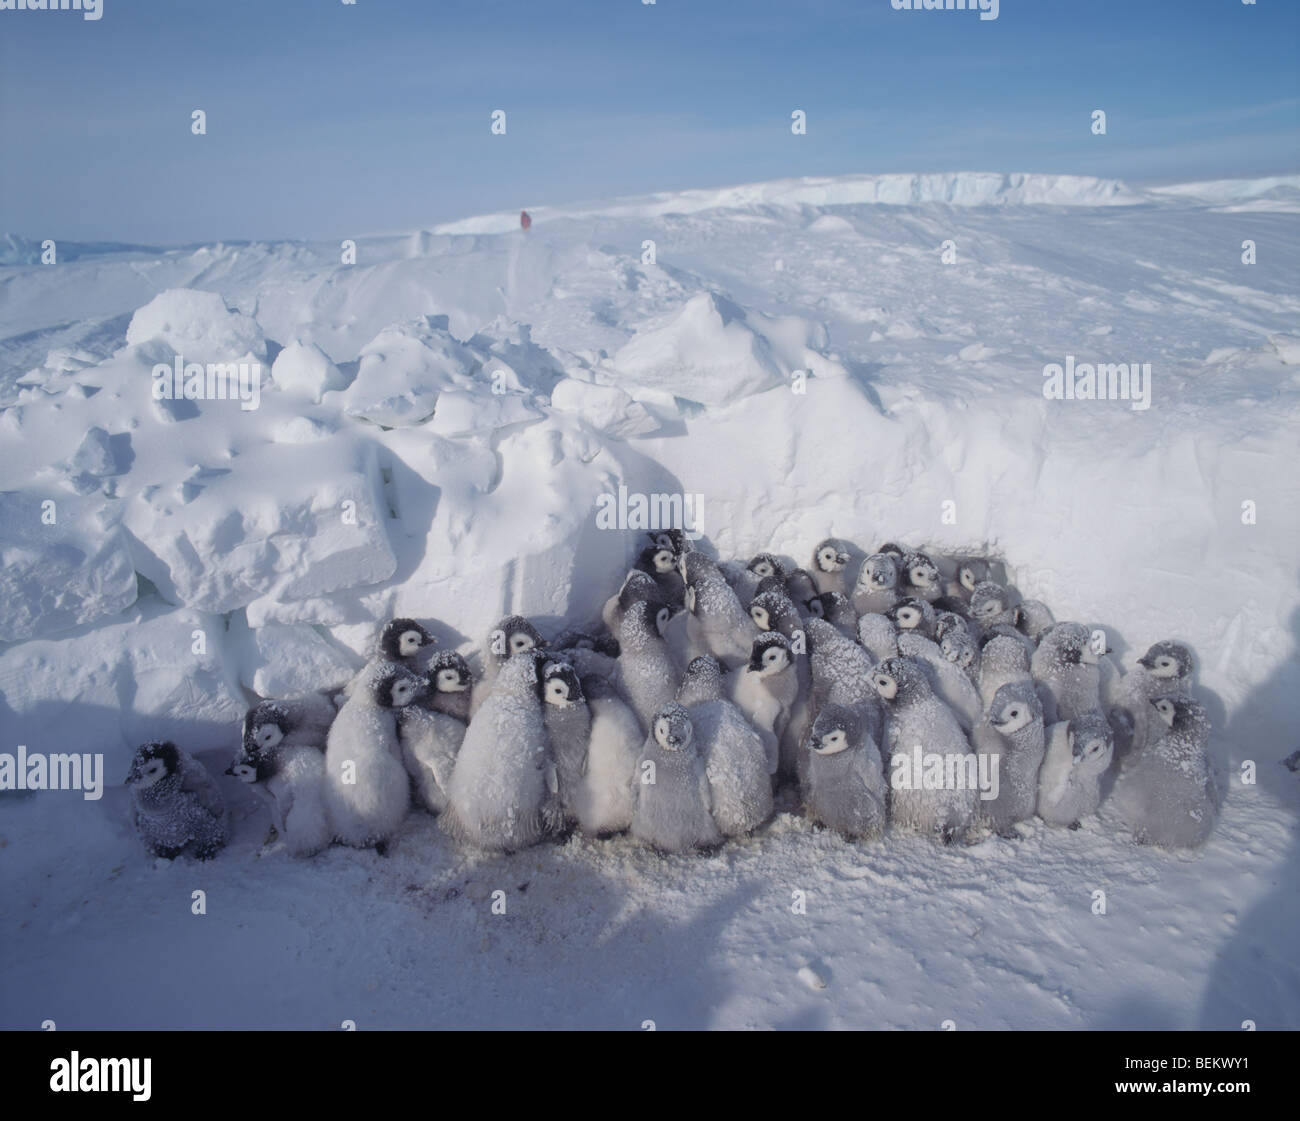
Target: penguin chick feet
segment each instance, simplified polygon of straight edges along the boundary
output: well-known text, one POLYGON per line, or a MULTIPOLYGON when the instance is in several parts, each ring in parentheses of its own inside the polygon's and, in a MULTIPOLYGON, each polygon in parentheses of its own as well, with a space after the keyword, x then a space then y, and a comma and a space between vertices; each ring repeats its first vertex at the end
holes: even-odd
POLYGON ((151 849, 151 853, 154 857, 170 861, 175 859, 183 851, 183 847, 175 847, 155 846, 151 849))
POLYGON ((386 857, 389 853, 389 843, 385 840, 375 842, 374 846, 375 852, 382 857, 386 857))

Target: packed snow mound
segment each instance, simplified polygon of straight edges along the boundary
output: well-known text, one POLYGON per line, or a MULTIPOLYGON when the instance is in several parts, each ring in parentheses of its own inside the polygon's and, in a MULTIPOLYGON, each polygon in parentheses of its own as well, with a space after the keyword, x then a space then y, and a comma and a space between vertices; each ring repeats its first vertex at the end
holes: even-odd
POLYGON ((387 511, 375 451, 372 445, 335 440, 299 445, 266 445, 241 457, 239 469, 196 467, 173 488, 150 488, 130 501, 123 523, 132 535, 138 571, 154 584, 168 601, 215 614, 234 611, 267 594, 289 602, 383 580, 392 575, 397 565, 385 529, 387 511))
POLYGON ((432 416, 440 393, 447 388, 472 386, 472 372, 478 365, 472 354, 447 331, 446 320, 430 317, 416 323, 385 329, 362 349, 356 378, 343 395, 342 404, 346 414, 390 427, 422 423, 432 416))
POLYGON ((302 395, 315 403, 320 403, 325 392, 346 389, 347 382, 343 375, 325 353, 315 344, 299 344, 295 343, 285 347, 277 356, 272 366, 271 375, 274 384, 284 392, 302 395))
POLYGON ((0 491, 0 642, 16 642, 61 631, 120 613, 136 601, 137 581, 123 533, 100 522, 100 503, 91 498, 56 497, 47 499, 34 495, 0 491))
POLYGON ((247 356, 259 359, 266 358, 266 345, 262 330, 255 320, 229 309, 219 293, 188 289, 171 289, 161 293, 134 314, 126 332, 127 345, 140 346, 158 339, 187 363, 228 363, 247 356))
MULTIPOLYGON (((967 207, 1017 205, 1094 206, 1133 205, 1144 201, 1144 195, 1117 180, 1081 176, 983 172, 957 172, 951 173, 858 175, 792 178, 720 188, 655 193, 616 200, 611 203, 529 208, 534 224, 560 218, 582 219, 693 214, 716 209, 745 209, 764 207, 834 206, 874 204, 901 206, 939 204, 967 207)), ((478 216, 436 226, 434 232, 440 234, 495 234, 518 229, 518 213, 510 212, 478 216)))
POLYGON ((681 310, 642 329, 612 357, 611 364, 618 382, 636 397, 642 396, 669 404, 678 397, 710 407, 723 407, 751 394, 762 393, 786 382, 796 367, 791 356, 808 357, 808 349, 791 337, 788 322, 771 321, 774 339, 762 330, 765 317, 755 316, 754 326, 744 310, 716 293, 702 293, 690 299, 681 310))

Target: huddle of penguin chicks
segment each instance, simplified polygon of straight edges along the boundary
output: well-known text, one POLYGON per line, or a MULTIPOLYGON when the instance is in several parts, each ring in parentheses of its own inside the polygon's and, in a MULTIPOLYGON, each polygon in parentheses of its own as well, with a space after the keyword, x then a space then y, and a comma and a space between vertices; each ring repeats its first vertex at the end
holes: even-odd
MULTIPOLYGON (((462 843, 509 853, 574 829, 598 837, 624 832, 662 852, 708 851, 770 819, 781 783, 795 783, 808 818, 851 839, 878 839, 889 827, 926 833, 946 842, 1016 835, 1016 825, 1036 815, 1050 825, 1075 827, 1108 797, 1138 842, 1195 848, 1213 828, 1220 802, 1207 753, 1210 721, 1191 695, 1193 662, 1186 645, 1160 641, 1125 675, 1107 658, 1103 633, 1055 619, 1044 603, 1019 599, 993 561, 937 557, 887 544, 863 559, 850 585, 851 546, 834 538, 818 544, 808 571, 764 553, 745 563, 714 561, 671 530, 653 533, 618 592, 604 605, 602 635, 567 631, 548 645, 529 620, 512 615, 492 630, 480 680, 457 652, 433 653, 433 636, 414 619, 394 619, 383 628, 375 655, 335 702, 325 695, 260 702, 248 711, 240 751, 227 773, 253 785, 268 802, 276 830, 294 855, 311 855, 336 842, 386 852, 415 800, 462 843), (986 790, 960 775, 996 775, 986 790), (938 757, 942 779, 930 782, 930 760, 938 757), (915 780, 897 780, 915 755, 915 780)), ((209 856, 224 843, 224 812, 211 778, 199 793, 192 760, 172 744, 142 746, 132 769, 138 826, 152 852, 209 856)))

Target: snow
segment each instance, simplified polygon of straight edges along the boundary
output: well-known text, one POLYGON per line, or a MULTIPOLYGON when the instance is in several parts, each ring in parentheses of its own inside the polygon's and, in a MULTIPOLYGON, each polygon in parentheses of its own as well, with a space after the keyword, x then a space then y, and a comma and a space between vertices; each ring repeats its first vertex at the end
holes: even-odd
POLYGON ((429 622, 442 648, 471 652, 503 614, 525 613, 547 634, 594 623, 636 552, 638 533, 595 528, 596 498, 615 491, 703 494, 705 546, 730 559, 767 551, 802 564, 825 537, 1005 559, 1010 581, 1063 619, 1101 625, 1124 666, 1161 638, 1186 642, 1197 656, 1197 693, 1213 721, 1212 753, 1232 781, 1220 823, 1202 851, 1181 855, 1135 846, 1104 812, 1076 832, 1027 823, 1020 838, 946 850, 901 832, 861 846, 812 829, 784 795, 772 823, 708 856, 658 857, 625 839, 573 839, 501 857, 458 848, 429 816, 413 812, 390 858, 335 847, 306 862, 263 844, 267 811, 234 779, 217 780, 235 811, 232 843, 210 864, 154 864, 125 824, 126 794, 0 796, 0 877, 6 897, 0 1026, 173 1027, 393 1026, 680 1027, 1180 1027, 1300 1027, 1300 979, 1291 946, 1300 912, 1296 775, 1283 767, 1300 713, 1296 335, 1299 178, 1138 189, 1108 179, 967 173, 794 180, 530 210, 527 235, 514 212, 358 242, 357 265, 339 265, 337 244, 60 247, 60 265, 42 266, 21 237, 0 243, 0 441, 18 453, 0 456, 0 715, 8 750, 99 750, 119 780, 140 742, 170 738, 221 774, 252 693, 292 695, 344 681, 368 653, 381 619, 401 614, 429 622), (151 369, 184 362, 262 362, 261 401, 153 401, 151 369), (1152 404, 1043 398, 1044 364, 1152 363, 1152 404), (196 885, 220 903, 196 919, 187 904, 196 885), (1257 265, 1240 262, 1245 239, 1261 246, 1257 265))

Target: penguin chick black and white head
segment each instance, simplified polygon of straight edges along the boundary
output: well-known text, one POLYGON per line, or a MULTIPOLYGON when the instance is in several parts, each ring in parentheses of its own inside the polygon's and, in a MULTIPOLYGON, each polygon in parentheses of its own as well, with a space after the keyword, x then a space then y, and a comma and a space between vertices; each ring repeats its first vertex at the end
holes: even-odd
POLYGON ((1010 606, 1008 590, 992 581, 980 581, 972 591, 970 604, 971 616, 977 622, 986 623, 1005 613, 1010 606))
POLYGON ((585 699, 579 677, 573 666, 566 662, 558 661, 548 661, 543 665, 540 679, 543 700, 550 705, 563 708, 579 703, 585 699))
POLYGON ((899 558, 891 554, 881 552, 870 555, 863 562, 856 581, 858 587, 870 591, 887 591, 897 587, 899 579, 899 558))
POLYGON ((962 629, 950 629, 943 634, 939 641, 940 650, 944 657, 961 668, 969 670, 973 666, 977 656, 977 646, 964 626, 962 629))
POLYGON ((760 630, 767 631, 773 630, 784 613, 793 610, 793 606, 784 592, 766 591, 755 596, 751 603, 749 613, 751 618, 760 630))
POLYGON ((842 571, 849 561, 850 557, 846 543, 837 539, 827 539, 818 544, 814 552, 814 565, 823 573, 836 573, 842 571))
POLYGON ((937 641, 941 641, 946 635, 953 631, 969 634, 969 630, 965 620, 956 612, 936 609, 934 625, 934 632, 937 641))
POLYGON ((393 663, 373 678, 370 687, 370 699, 377 707, 389 709, 398 709, 410 704, 427 693, 429 686, 427 681, 399 664, 393 663))
POLYGON ((1181 643, 1170 641, 1163 641, 1152 645, 1144 655, 1138 659, 1138 664, 1143 667, 1154 677, 1176 680, 1189 678, 1193 672, 1193 661, 1190 649, 1181 643))
POLYGON ((759 553, 752 558, 746 568, 761 581, 765 579, 773 578, 784 581, 786 573, 785 568, 779 559, 769 553, 759 553))
POLYGON ((673 703, 662 707, 653 717, 652 725, 654 738, 659 747, 666 751, 686 751, 693 747, 694 730, 687 710, 679 704, 673 703))
POLYGON ((465 658, 456 651, 445 651, 435 656, 428 669, 427 676, 432 691, 444 693, 455 693, 467 691, 473 686, 473 677, 465 658))
POLYGON ((967 594, 972 593, 977 585, 990 579, 990 567, 987 561, 979 558, 965 558, 958 564, 957 579, 958 583, 967 594))
POLYGON ((788 639, 778 631, 765 631, 754 640, 751 651, 751 657, 747 667, 748 671, 767 677, 780 672, 791 664, 791 647, 788 639))
POLYGON ((248 711, 244 722, 243 741, 245 745, 260 751, 274 750, 293 729, 292 723, 285 709, 274 701, 264 700, 255 705, 248 711))
POLYGON ((536 649, 542 645, 542 639, 540 634, 526 618, 516 615, 504 619, 494 628, 489 637, 489 651, 499 662, 504 661, 515 655, 536 649))
POLYGON ((1103 713, 1097 709, 1076 717, 1070 721, 1068 729, 1068 741, 1072 754, 1073 765, 1095 773, 1104 770, 1110 763, 1113 751, 1113 740, 1111 728, 1103 713))
POLYGON ((996 730, 1008 737, 1031 723, 1036 719, 1041 721, 1043 717, 1042 704, 1031 681, 1011 681, 999 687, 993 697, 988 710, 989 721, 996 730))
POLYGON ((927 554, 920 552, 912 552, 903 558, 901 571, 903 580, 908 588, 924 594, 937 589, 940 583, 939 569, 927 554))
POLYGON ((1097 663, 1098 657, 1091 647, 1089 631, 1081 624, 1065 622, 1059 623, 1043 636, 1039 644, 1039 650, 1044 651, 1051 664, 1060 667, 1085 663, 1097 663))
POLYGON ((642 550, 635 564, 635 569, 644 573, 665 575, 672 572, 677 568, 678 558, 671 547, 651 545, 642 550))
POLYGON ((654 531, 647 531, 651 544, 657 547, 670 549, 677 558, 693 550, 693 545, 683 529, 665 529, 654 531))
POLYGON ((180 766, 180 760, 177 747, 169 741, 154 741, 140 745, 134 756, 126 780, 126 785, 132 785, 141 790, 150 788, 178 773, 180 766))
POLYGON ((423 649, 435 644, 435 639, 423 626, 414 620, 405 618, 396 618, 387 623, 382 630, 378 646, 380 656, 393 661, 401 661, 411 659, 423 649))
POLYGON ((861 720, 851 709, 835 704, 827 704, 821 708, 813 724, 809 741, 810 750, 820 756, 828 756, 838 754, 857 745, 861 734, 861 720))
POLYGON ((893 704, 903 704, 922 697, 931 692, 925 673, 913 659, 905 657, 894 657, 879 663, 872 672, 871 683, 882 699, 893 704))
POLYGON ((886 542, 877 549, 877 553, 894 556, 900 563, 904 557, 904 551, 898 544, 891 542, 886 542))
POLYGON ((1171 693, 1156 697, 1150 702, 1161 720, 1170 730, 1170 734, 1195 740, 1202 740, 1209 735, 1209 717, 1204 707, 1184 693, 1171 693))
POLYGON ((887 614, 896 624, 900 632, 910 630, 929 637, 934 631, 935 613, 933 608, 927 601, 917 598, 908 598, 895 605, 887 614))

